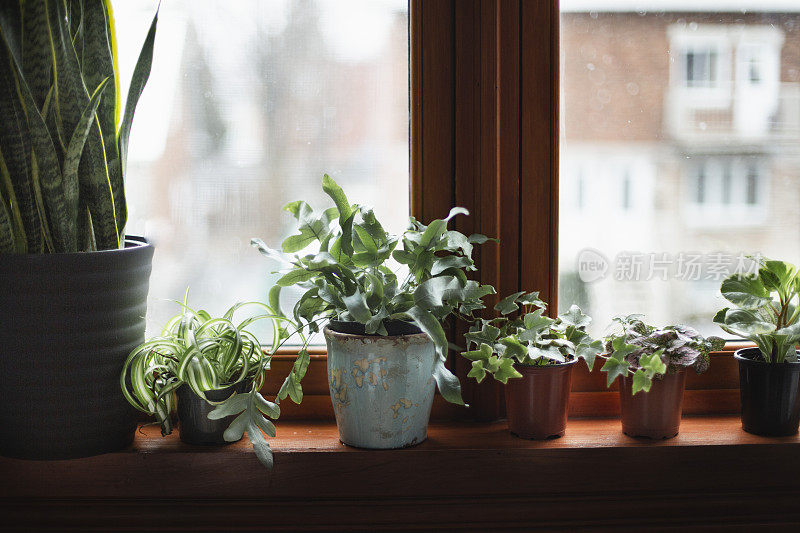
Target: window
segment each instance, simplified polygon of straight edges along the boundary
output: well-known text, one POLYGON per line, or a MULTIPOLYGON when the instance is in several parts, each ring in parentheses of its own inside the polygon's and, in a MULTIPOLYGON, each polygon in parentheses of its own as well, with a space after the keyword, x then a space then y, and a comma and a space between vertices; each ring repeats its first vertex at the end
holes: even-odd
POLYGON ((688 50, 684 53, 683 57, 685 65, 685 84, 689 87, 713 87, 717 85, 719 80, 718 75, 718 51, 714 49, 708 49, 706 50, 688 50))
POLYGON ((800 261, 800 217, 796 208, 800 190, 800 57, 793 52, 800 47, 800 5, 774 1, 686 2, 675 0, 640 2, 620 0, 561 0, 561 190, 571 190, 572 167, 585 165, 586 208, 577 212, 561 208, 559 226, 559 304, 562 309, 579 300, 586 300, 599 334, 614 315, 638 312, 659 323, 685 322, 707 333, 721 333, 712 322, 713 313, 724 305, 716 289, 728 272, 753 268, 746 254, 759 254, 800 261), (614 167, 623 155, 643 162, 631 168, 622 186, 609 183, 606 169, 614 167), (603 190, 621 190, 622 202, 607 202, 603 190), (628 206, 637 210, 634 218, 625 215, 628 206), (588 263, 593 271, 580 271, 588 263))
MULTIPOLYGON (((222 2, 211 0, 162 2, 153 71, 137 111, 131 136, 127 190, 130 213, 127 233, 149 235, 156 245, 149 300, 148 336, 179 308, 171 300, 180 300, 188 286, 190 304, 207 306, 212 313, 221 312, 238 300, 264 300, 279 265, 270 263, 249 246, 250 238, 257 236, 276 247, 293 228, 293 218, 281 208, 291 200, 306 199, 317 208, 328 203, 320 188, 323 173, 330 173, 360 203, 372 205, 390 230, 403 231, 409 211, 409 173, 408 6, 406 0, 241 0, 222 2)), ((130 77, 142 37, 145 33, 158 0, 114 2, 119 37, 120 69, 130 77)))

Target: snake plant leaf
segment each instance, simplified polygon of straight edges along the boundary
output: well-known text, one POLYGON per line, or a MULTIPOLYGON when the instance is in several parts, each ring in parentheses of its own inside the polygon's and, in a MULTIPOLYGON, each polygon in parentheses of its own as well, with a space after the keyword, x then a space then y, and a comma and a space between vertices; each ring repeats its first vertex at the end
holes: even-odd
POLYGON ((44 107, 44 103, 53 83, 53 59, 47 21, 47 4, 42 1, 27 1, 21 3, 22 28, 22 55, 17 57, 17 62, 21 67, 37 107, 41 111, 44 107))
POLYGON ((43 0, 46 12, 47 31, 50 39, 50 46, 55 92, 55 107, 57 114, 57 121, 62 137, 62 146, 66 146, 68 139, 63 137, 75 130, 85 105, 89 98, 82 76, 76 53, 72 43, 65 5, 63 0, 43 0))
POLYGON ((75 251, 77 247, 77 221, 68 217, 65 199, 64 187, 58 155, 46 123, 38 111, 25 79, 21 75, 19 68, 13 61, 0 61, 0 79, 6 76, 15 82, 24 107, 27 111, 27 122, 34 156, 32 160, 32 181, 35 192, 41 195, 43 205, 47 211, 47 219, 50 225, 48 233, 52 238, 52 251, 59 252, 75 251))
POLYGON ((68 216, 77 219, 79 207, 79 182, 78 171, 85 144, 95 120, 97 110, 102 98, 104 90, 108 87, 109 78, 105 78, 96 89, 82 114, 81 118, 72 135, 69 142, 64 162, 63 173, 65 196, 68 216))
POLYGON ((3 158, 2 150, 0 150, 0 195, 3 199, 4 207, 8 215, 9 221, 9 225, 3 230, 11 233, 14 244, 13 251, 17 253, 26 253, 28 249, 26 237, 26 230, 23 223, 10 175, 3 158))
POLYGON ((30 164, 31 156, 31 142, 24 110, 16 89, 13 74, 14 60, 7 47, 7 42, 3 39, 5 50, 0 50, 0 60, 3 64, 0 68, 0 114, 3 118, 3 125, 0 129, 0 151, 3 155, 3 178, 6 189, 6 196, 10 209, 9 215, 13 223, 17 220, 22 223, 24 230, 18 227, 16 232, 24 242, 24 246, 17 249, 21 253, 42 251, 41 221, 36 204, 30 164))
POLYGON ((122 176, 125 177, 129 137, 136 106, 150 75, 156 31, 160 5, 155 14, 136 63, 129 89, 123 119, 120 125, 118 134, 119 156, 122 163, 122 176))
POLYGON ((24 7, 23 2, 17 2, 9 1, 7 2, 0 2, 0 32, 7 41, 10 49, 17 64, 22 64, 22 28, 23 24, 22 11, 24 7))
POLYGON ((83 39, 82 57, 79 53, 80 68, 87 88, 95 87, 104 79, 108 78, 113 82, 106 89, 97 112, 98 124, 102 133, 104 157, 107 163, 108 174, 114 198, 115 214, 120 231, 125 226, 127 214, 116 130, 118 109, 118 73, 115 68, 114 59, 112 51, 113 27, 109 18, 110 5, 104 0, 82 0, 83 8, 83 30, 80 34, 83 39))
POLYGON ((12 221, 7 204, 1 189, 0 190, 0 252, 5 253, 11 253, 16 251, 16 241, 14 229, 12 225, 12 221))

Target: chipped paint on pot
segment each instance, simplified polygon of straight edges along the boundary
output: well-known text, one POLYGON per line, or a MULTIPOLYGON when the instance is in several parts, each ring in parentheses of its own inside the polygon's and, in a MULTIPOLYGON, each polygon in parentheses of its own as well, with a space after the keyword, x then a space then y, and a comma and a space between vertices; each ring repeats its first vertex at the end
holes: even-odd
POLYGON ((343 443, 361 448, 382 449, 400 448, 415 445, 425 440, 435 387, 432 375, 436 358, 435 344, 423 333, 394 336, 371 336, 340 333, 325 327, 324 332, 328 349, 327 365, 329 386, 340 438, 343 443))

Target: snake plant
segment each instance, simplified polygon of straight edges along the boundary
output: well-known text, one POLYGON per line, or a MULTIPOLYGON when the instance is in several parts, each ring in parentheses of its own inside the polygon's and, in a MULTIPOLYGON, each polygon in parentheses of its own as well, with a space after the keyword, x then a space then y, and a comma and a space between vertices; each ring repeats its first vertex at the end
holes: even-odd
POLYGON ((121 105, 114 20, 110 0, 3 0, 0 4, 0 186, 0 252, 13 253, 74 252, 119 248, 124 245, 124 231, 127 215, 124 191, 128 140, 136 105, 150 74, 158 13, 154 17, 135 67, 124 112, 121 105))

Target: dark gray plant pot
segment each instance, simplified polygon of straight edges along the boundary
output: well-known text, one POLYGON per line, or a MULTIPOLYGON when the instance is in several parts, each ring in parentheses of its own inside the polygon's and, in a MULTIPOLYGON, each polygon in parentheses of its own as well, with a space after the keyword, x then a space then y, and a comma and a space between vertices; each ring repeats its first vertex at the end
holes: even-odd
MULTIPOLYGON (((182 441, 189 444, 204 445, 217 445, 228 444, 223 437, 224 432, 237 416, 233 415, 220 419, 209 419, 207 415, 216 407, 196 395, 189 386, 184 384, 177 389, 177 407, 180 424, 180 437, 182 441)), ((244 381, 221 389, 206 391, 206 397, 210 400, 216 402, 224 401, 235 392, 243 393, 250 389, 251 383, 244 381)))
POLYGON ((125 249, 85 253, 55 254, 0 255, 0 406, 0 455, 34 459, 61 459, 83 457, 121 449, 132 442, 136 425, 136 413, 121 394, 119 377, 127 354, 144 340, 146 305, 154 247, 143 238, 127 237, 125 249))
POLYGON ((739 366, 742 426, 745 431, 758 435, 769 436, 785 436, 797 434, 800 423, 800 362, 768 363, 762 359, 758 348, 746 348, 735 351, 734 356, 739 366))

